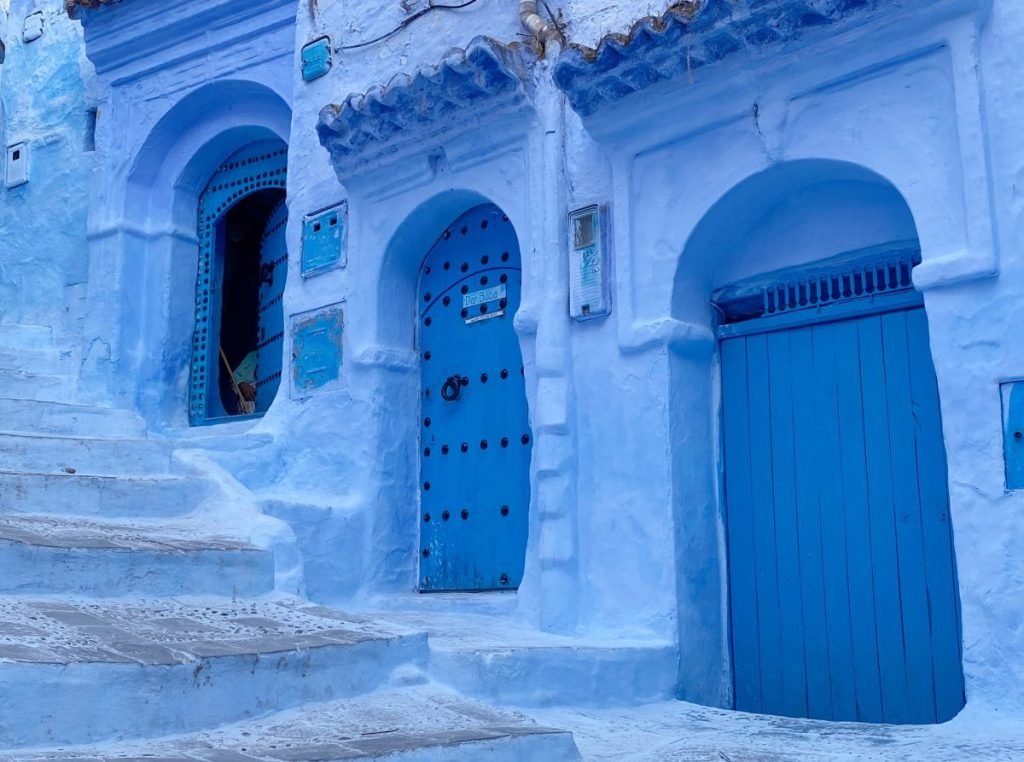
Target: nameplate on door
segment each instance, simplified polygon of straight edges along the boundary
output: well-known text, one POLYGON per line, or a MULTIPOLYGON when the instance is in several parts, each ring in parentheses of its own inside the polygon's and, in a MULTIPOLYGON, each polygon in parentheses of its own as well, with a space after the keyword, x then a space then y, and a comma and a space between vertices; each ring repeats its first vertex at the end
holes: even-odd
POLYGON ((463 295, 463 309, 503 299, 507 297, 507 291, 505 283, 494 287, 473 292, 463 295))

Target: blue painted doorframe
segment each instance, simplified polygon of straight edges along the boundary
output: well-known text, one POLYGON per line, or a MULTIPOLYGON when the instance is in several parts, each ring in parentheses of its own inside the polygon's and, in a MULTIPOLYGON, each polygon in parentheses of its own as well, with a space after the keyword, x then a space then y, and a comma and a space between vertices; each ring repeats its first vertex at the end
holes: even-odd
POLYGON ((951 719, 964 705, 959 598, 939 400, 923 302, 911 285, 912 257, 877 258, 864 263, 843 262, 814 272, 785 276, 769 287, 730 288, 718 304, 729 323, 721 328, 725 481, 735 705, 740 710, 800 717, 891 723, 935 723, 951 719))
POLYGON ((287 172, 287 146, 277 139, 255 143, 235 153, 214 174, 200 198, 198 213, 199 256, 196 289, 195 323, 189 385, 189 418, 193 427, 230 419, 220 400, 219 386, 220 360, 220 329, 224 268, 224 219, 229 210, 249 195, 268 189, 285 189, 287 172))
POLYGON ((420 587, 423 592, 516 589, 522 580, 528 527, 529 471, 532 437, 529 426, 521 352, 512 321, 520 301, 521 266, 517 237, 507 217, 491 204, 473 209, 453 223, 431 250, 421 266, 419 285, 419 343, 422 365, 421 416, 420 587))

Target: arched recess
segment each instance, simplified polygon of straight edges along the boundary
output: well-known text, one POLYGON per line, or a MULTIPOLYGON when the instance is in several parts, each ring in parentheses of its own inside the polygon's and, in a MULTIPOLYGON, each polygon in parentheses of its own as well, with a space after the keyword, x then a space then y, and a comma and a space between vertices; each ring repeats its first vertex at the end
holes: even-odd
MULTIPOLYGON (((510 264, 513 251, 517 259, 520 240, 514 225, 491 200, 477 192, 458 189, 442 193, 417 206, 396 229, 375 272, 377 287, 372 306, 354 294, 351 307, 375 315, 373 334, 365 337, 378 351, 369 364, 386 371, 375 375, 375 397, 389 415, 377 417, 383 429, 376 433, 380 443, 405 442, 413 447, 382 446, 380 467, 390 475, 382 501, 390 505, 417 506, 417 510, 378 517, 374 531, 381 545, 416 548, 419 566, 415 586, 423 591, 465 589, 510 589, 516 587, 524 573, 530 495, 529 467, 532 436, 529 431, 522 357, 531 357, 532 347, 514 330, 515 304, 499 308, 501 296, 483 304, 505 311, 502 316, 475 324, 483 332, 501 324, 516 354, 507 367, 470 368, 473 358, 453 357, 441 380, 428 378, 437 363, 432 359, 439 355, 437 346, 429 346, 422 326, 431 318, 427 331, 441 327, 435 315, 424 313, 426 292, 440 311, 445 295, 449 296, 452 322, 461 322, 462 298, 501 284, 502 271, 488 272, 488 268, 511 266, 518 272, 519 264, 510 264), (432 544, 423 529, 443 525, 446 506, 428 507, 425 498, 436 496, 441 485, 433 475, 422 479, 424 459, 486 457, 512 453, 512 443, 525 454, 518 477, 523 493, 505 501, 482 493, 473 495, 475 503, 449 507, 448 525, 460 528, 482 525, 487 514, 497 525, 519 523, 508 554, 509 568, 495 569, 492 578, 467 576, 469 583, 443 584, 426 566, 437 559, 438 545, 432 544), (437 432, 439 426, 425 427, 424 397, 430 387, 431 403, 466 409, 473 395, 499 389, 502 383, 516 392, 522 416, 518 429, 474 437, 472 452, 462 452, 463 437, 458 441, 429 443, 423 433, 437 432), (492 234, 498 247, 487 265, 480 261, 488 252, 478 251, 471 270, 467 259, 467 271, 452 270, 475 280, 451 284, 451 293, 441 294, 423 279, 430 258, 447 239, 461 241, 463 227, 479 246, 486 248, 492 234), (471 380, 460 400, 448 403, 440 401, 441 387, 449 375, 471 376, 471 380), (492 278, 495 282, 479 285, 480 278, 492 278), (510 260, 501 262, 506 249, 510 260), (450 453, 441 455, 446 443, 450 453), (485 372, 489 381, 480 382, 485 372)), ((437 278, 443 271, 443 262, 428 277, 437 278)))
POLYGON ((114 380, 106 379, 116 396, 129 395, 154 425, 178 427, 188 424, 188 389, 194 320, 196 275, 199 261, 197 228, 199 198, 218 167, 239 150, 261 140, 289 141, 291 109, 283 96, 263 84, 246 80, 224 80, 208 83, 186 95, 157 120, 128 166, 111 168, 114 175, 122 174, 122 184, 109 190, 111 219, 93 220, 94 235, 92 271, 103 270, 103 279, 118 284, 113 300, 108 286, 90 275, 90 290, 96 280, 96 294, 90 293, 90 320, 98 327, 93 333, 106 336, 113 329, 109 342, 114 380), (122 379, 132 379, 135 383, 126 388, 122 379))
POLYGON ((190 421, 194 426, 265 414, 276 395, 282 378, 284 333, 283 296, 287 273, 286 220, 287 146, 280 140, 263 140, 251 144, 231 155, 210 179, 199 200, 198 241, 199 258, 195 289, 195 322, 190 373, 190 421))
MULTIPOLYGON (((840 720, 928 723, 949 720, 964 706, 959 601, 940 410, 923 301, 912 285, 911 271, 921 257, 914 217, 899 190, 883 177, 853 164, 815 159, 780 164, 745 180, 720 199, 693 230, 680 260, 673 292, 673 317, 717 331, 716 353, 677 353, 672 360, 672 429, 676 493, 720 508, 686 523, 688 553, 679 557, 681 639, 684 655, 696 637, 685 628, 705 613, 728 612, 720 627, 727 649, 734 706, 749 711, 840 720), (713 553, 725 585, 706 585, 712 566, 690 558, 696 544, 713 553), (706 449, 691 446, 701 440, 715 443, 706 449)), ((683 695, 692 669, 681 664, 683 695)))

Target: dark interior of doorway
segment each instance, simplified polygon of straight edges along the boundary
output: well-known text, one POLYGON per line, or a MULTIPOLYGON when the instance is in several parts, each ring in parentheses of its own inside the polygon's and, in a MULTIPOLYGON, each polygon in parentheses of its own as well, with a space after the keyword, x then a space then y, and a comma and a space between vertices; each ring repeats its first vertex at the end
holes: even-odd
POLYGON ((245 367, 253 367, 259 339, 260 311, 260 289, 264 278, 261 256, 261 242, 271 211, 286 196, 282 189, 267 189, 249 195, 233 207, 225 216, 223 222, 223 271, 220 330, 220 338, 223 355, 218 362, 218 382, 220 397, 225 411, 230 415, 246 414, 237 391, 248 397, 245 367), (239 387, 238 391, 225 365, 225 358, 235 375, 239 387))

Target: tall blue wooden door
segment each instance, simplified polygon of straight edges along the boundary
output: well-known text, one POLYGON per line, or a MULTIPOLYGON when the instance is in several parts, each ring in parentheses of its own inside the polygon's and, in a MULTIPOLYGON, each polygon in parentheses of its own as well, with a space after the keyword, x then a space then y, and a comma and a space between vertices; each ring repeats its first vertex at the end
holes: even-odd
POLYGON ((454 223, 434 246, 421 266, 419 285, 419 346, 422 360, 421 435, 420 587, 424 591, 515 589, 522 579, 528 526, 529 470, 532 437, 529 426, 521 352, 512 322, 520 300, 521 267, 517 236, 507 217, 491 204, 472 209, 454 223))
POLYGON ((282 199, 272 211, 263 234, 260 255, 260 270, 259 319, 256 374, 256 413, 267 412, 277 394, 282 376, 283 358, 284 319, 282 304, 288 269, 288 256, 286 238, 288 214, 286 201, 282 199))
POLYGON ((793 716, 889 723, 931 723, 949 720, 964 706, 959 599, 939 401, 924 307, 909 282, 910 262, 868 267, 860 272, 898 272, 895 281, 882 276, 859 281, 848 273, 812 278, 779 290, 764 302, 770 315, 723 327, 721 349, 723 382, 725 473, 735 700, 738 710, 793 716))

